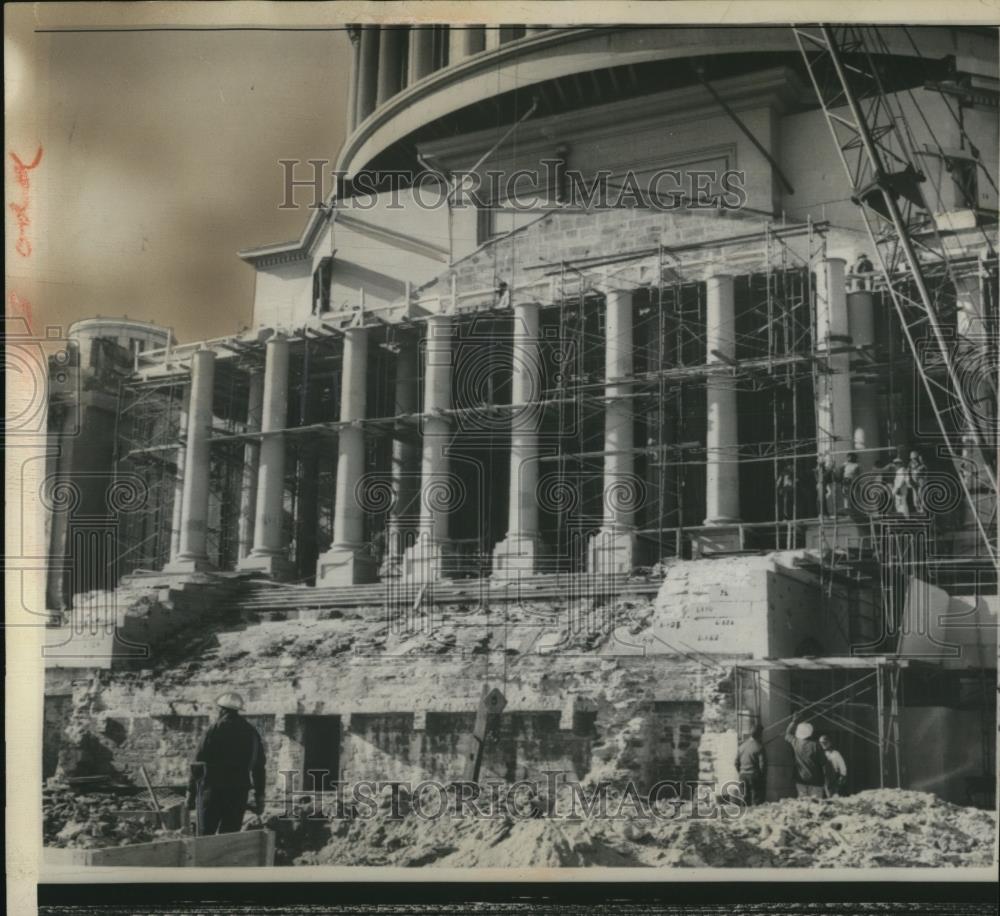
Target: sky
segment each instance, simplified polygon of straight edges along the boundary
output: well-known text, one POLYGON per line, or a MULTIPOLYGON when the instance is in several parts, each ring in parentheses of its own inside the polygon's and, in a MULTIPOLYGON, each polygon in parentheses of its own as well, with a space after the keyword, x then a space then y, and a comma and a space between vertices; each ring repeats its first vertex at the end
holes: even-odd
MULTIPOLYGON (((190 31, 38 33, 35 29, 95 24, 112 17, 114 27, 146 24, 152 4, 12 4, 5 7, 5 82, 7 131, 5 165, 6 304, 9 310, 29 314, 34 334, 94 315, 138 317, 172 327, 180 342, 227 335, 251 322, 254 271, 235 255, 239 249, 297 238, 306 222, 308 210, 279 210, 283 185, 278 159, 335 159, 344 138, 350 43, 343 31, 190 31)), ((293 25, 297 19, 291 4, 278 17, 293 25)), ((322 26, 337 28, 329 9, 322 26)))

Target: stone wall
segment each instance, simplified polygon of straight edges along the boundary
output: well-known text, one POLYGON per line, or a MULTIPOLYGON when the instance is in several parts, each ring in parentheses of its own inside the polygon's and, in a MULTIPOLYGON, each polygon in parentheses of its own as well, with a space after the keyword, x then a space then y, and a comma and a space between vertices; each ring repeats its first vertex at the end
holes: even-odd
MULTIPOLYGON (((326 766, 342 780, 455 778, 462 775, 468 740, 483 687, 500 687, 508 703, 486 752, 483 774, 507 780, 538 777, 554 769, 571 779, 627 781, 647 787, 662 779, 731 780, 737 733, 732 667, 748 657, 769 655, 800 633, 824 632, 830 614, 804 572, 784 568, 773 556, 679 561, 667 567, 664 585, 656 599, 620 595, 592 607, 593 597, 507 604, 487 610, 463 605, 426 607, 402 628, 390 627, 385 610, 375 607, 264 622, 205 616, 200 629, 190 623, 184 651, 155 652, 143 668, 49 668, 47 694, 60 697, 47 732, 46 759, 64 776, 92 770, 121 773, 134 779, 143 763, 158 784, 183 784, 197 742, 215 712, 215 697, 234 689, 245 697, 248 716, 262 733, 267 751, 269 780, 280 792, 285 773, 326 766), (783 629, 780 644, 770 637, 769 621, 783 629), (794 603, 794 618, 784 616, 782 600, 794 603), (725 634, 706 642, 698 636, 725 634)), ((775 793, 784 792, 781 729, 775 725, 775 793)), ((775 706, 767 715, 787 715, 775 706)))

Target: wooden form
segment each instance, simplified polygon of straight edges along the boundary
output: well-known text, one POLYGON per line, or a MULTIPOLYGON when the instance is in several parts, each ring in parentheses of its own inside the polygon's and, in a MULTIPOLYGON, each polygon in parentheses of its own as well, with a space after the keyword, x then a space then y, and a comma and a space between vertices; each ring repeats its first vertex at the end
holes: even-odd
POLYGON ((44 849, 44 862, 49 865, 132 867, 250 867, 269 866, 273 864, 275 848, 275 835, 271 830, 262 829, 235 833, 154 841, 147 843, 91 849, 44 849))

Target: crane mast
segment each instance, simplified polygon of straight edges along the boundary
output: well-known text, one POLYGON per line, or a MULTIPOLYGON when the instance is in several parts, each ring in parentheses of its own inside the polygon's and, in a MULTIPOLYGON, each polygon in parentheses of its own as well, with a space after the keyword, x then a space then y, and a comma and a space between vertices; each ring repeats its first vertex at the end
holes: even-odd
POLYGON ((969 479, 977 478, 995 498, 997 492, 995 418, 974 410, 963 376, 965 360, 986 360, 995 405, 996 370, 989 342, 998 339, 981 325, 976 339, 955 334, 942 320, 942 296, 955 287, 957 268, 921 188, 925 177, 915 163, 915 147, 900 100, 886 90, 883 71, 872 49, 880 46, 877 30, 856 26, 791 27, 851 187, 852 201, 858 206, 868 233, 887 294, 893 304, 944 447, 954 464, 966 503, 991 563, 997 564, 996 547, 969 479), (933 286, 927 281, 930 274, 937 281, 933 286))

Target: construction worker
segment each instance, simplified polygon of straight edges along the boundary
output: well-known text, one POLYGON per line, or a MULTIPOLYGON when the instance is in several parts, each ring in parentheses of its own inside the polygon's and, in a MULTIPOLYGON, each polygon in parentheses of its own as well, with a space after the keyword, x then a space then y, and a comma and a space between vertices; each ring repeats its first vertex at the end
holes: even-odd
POLYGON ((913 449, 909 454, 909 461, 907 467, 910 485, 910 496, 914 510, 918 513, 923 513, 924 509, 922 497, 922 492, 926 482, 928 468, 921 454, 913 449))
POLYGON ((847 783, 847 767, 844 759, 840 752, 836 749, 830 736, 825 734, 820 736, 819 743, 826 757, 825 784, 826 798, 844 795, 847 783))
POLYGON ((817 498, 820 516, 831 516, 837 514, 836 490, 836 471, 835 464, 832 454, 828 452, 819 458, 815 471, 817 490, 817 498))
POLYGON ((895 509, 899 515, 909 518, 911 513, 912 480, 909 467, 905 464, 901 458, 897 457, 892 461, 892 468, 894 475, 892 487, 895 509))
POLYGON ((854 507, 852 503, 852 488, 861 471, 861 466, 856 452, 847 453, 846 460, 839 472, 843 504, 843 508, 851 515, 854 511, 854 507))
POLYGON ((199 835, 236 832, 241 829, 250 787, 254 790, 255 812, 259 818, 264 809, 265 771, 265 752, 259 732, 239 714, 244 706, 243 698, 238 693, 226 692, 218 698, 219 716, 203 737, 195 755, 187 801, 189 810, 197 805, 199 835))
POLYGON ((811 723, 801 721, 796 713, 792 718, 786 730, 785 739, 792 747, 795 760, 795 783, 798 797, 824 798, 827 762, 825 754, 819 744, 813 737, 814 730, 811 723))
POLYGON ((794 514, 795 506, 796 484, 793 466, 788 462, 781 464, 776 480, 776 484, 778 508, 778 521, 792 520, 794 514))
POLYGON ((861 253, 854 265, 852 269, 855 290, 865 291, 871 288, 871 276, 874 272, 874 265, 867 255, 867 253, 861 253))
POLYGON ((743 797, 747 806, 755 806, 765 802, 767 765, 766 755, 763 743, 763 726, 758 722, 752 730, 749 737, 739 746, 735 763, 738 776, 743 786, 743 797))

